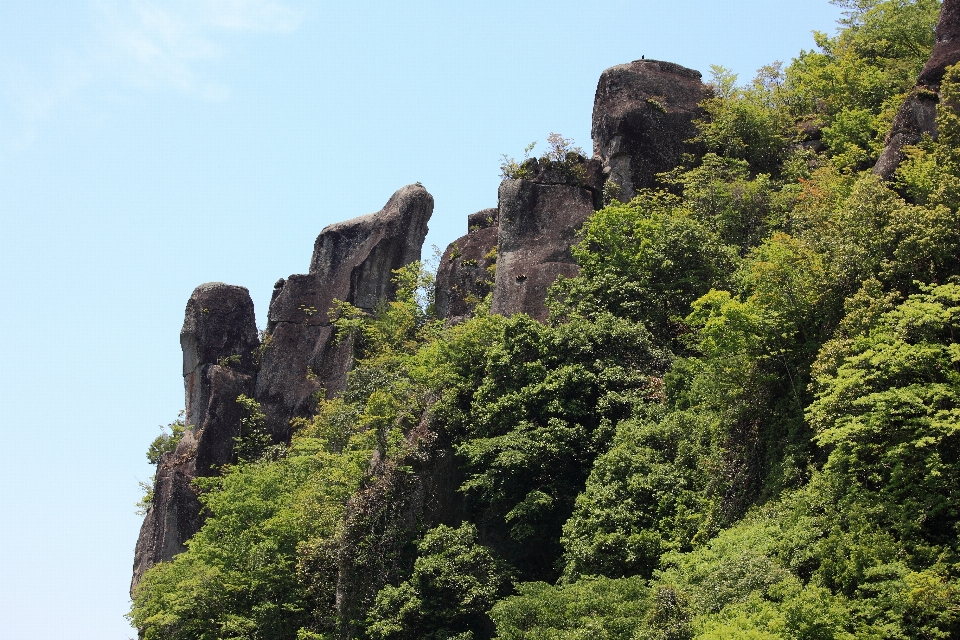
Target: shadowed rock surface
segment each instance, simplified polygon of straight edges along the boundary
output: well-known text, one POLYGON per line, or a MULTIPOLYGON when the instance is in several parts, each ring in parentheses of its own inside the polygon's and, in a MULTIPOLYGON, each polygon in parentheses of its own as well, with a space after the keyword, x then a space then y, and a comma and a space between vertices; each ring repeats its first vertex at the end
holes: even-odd
POLYGON ((639 189, 653 186, 655 173, 670 171, 679 164, 682 153, 693 148, 687 141, 698 133, 693 121, 704 114, 698 104, 712 95, 711 90, 701 82, 701 73, 673 63, 650 60, 640 60, 608 68, 602 73, 596 91, 591 135, 594 143, 594 156, 600 160, 609 180, 621 186, 620 200, 629 201, 639 189))
POLYGON ((524 179, 504 179, 499 189, 499 222, 497 267, 491 312, 507 316, 522 312, 542 321, 548 317, 545 301, 547 289, 559 275, 573 277, 580 271, 570 249, 576 238, 576 231, 591 213, 600 206, 603 177, 599 160, 587 161, 577 155, 576 160, 568 159, 565 163, 528 161, 523 165, 530 173, 524 179), (579 167, 575 173, 570 167, 579 167))
POLYGON ((323 389, 329 394, 345 389, 347 373, 352 365, 352 346, 347 340, 336 345, 329 311, 335 298, 369 311, 394 294, 391 272, 419 259, 433 207, 433 198, 420 184, 403 187, 396 191, 381 211, 327 226, 317 238, 308 275, 293 275, 276 283, 269 311, 268 341, 256 383, 256 398, 264 408, 269 426, 277 438, 286 438, 291 417, 311 414, 314 394, 323 389))
POLYGON ((468 217, 468 233, 449 245, 442 255, 436 274, 435 304, 437 316, 455 322, 460 321, 471 313, 475 301, 483 300, 492 288, 492 275, 487 269, 496 262, 496 256, 490 252, 497 246, 498 224, 498 209, 493 208, 482 210, 468 217))
POLYGON ((936 107, 939 101, 939 86, 947 67, 960 62, 960 0, 944 0, 935 33, 935 44, 931 56, 918 77, 917 85, 905 100, 895 116, 885 142, 885 147, 872 172, 886 180, 890 180, 905 157, 904 147, 918 144, 925 133, 937 138, 936 107))
POLYGON ((158 464, 154 487, 154 496, 143 522, 136 547, 131 592, 135 589, 145 571, 158 562, 170 560, 185 549, 185 543, 202 525, 201 506, 191 485, 193 478, 216 474, 218 467, 232 461, 234 437, 239 435, 241 409, 236 400, 240 394, 252 395, 254 387, 254 353, 259 345, 253 303, 246 288, 217 283, 207 283, 196 288, 188 301, 180 337, 182 347, 187 429, 174 452, 164 454, 158 464))
POLYGON ((348 504, 343 533, 339 541, 335 599, 338 616, 344 623, 338 638, 359 638, 363 630, 357 623, 383 586, 397 582, 412 569, 417 553, 413 541, 431 528, 441 524, 456 527, 469 517, 465 495, 459 489, 464 479, 452 445, 443 442, 429 427, 425 414, 419 424, 406 434, 408 449, 400 459, 385 458, 377 452, 371 462, 370 483, 353 496, 348 504))
POLYGON ((935 33, 935 45, 930 58, 919 75, 917 84, 938 87, 944 75, 946 67, 956 64, 960 59, 960 0, 943 0, 941 10, 935 33))

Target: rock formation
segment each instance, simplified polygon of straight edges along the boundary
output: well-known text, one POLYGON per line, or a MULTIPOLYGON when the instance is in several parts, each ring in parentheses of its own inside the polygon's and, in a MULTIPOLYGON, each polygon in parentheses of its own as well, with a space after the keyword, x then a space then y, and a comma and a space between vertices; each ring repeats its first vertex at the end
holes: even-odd
POLYGON ((699 103, 712 95, 710 89, 702 83, 700 73, 673 63, 650 60, 640 60, 606 69, 601 75, 596 91, 593 114, 592 133, 595 157, 601 161, 608 179, 620 187, 620 200, 629 201, 638 189, 653 186, 655 174, 671 170, 679 164, 682 154, 691 148, 686 142, 698 133, 693 121, 704 114, 699 103))
POLYGON ((253 303, 246 288, 214 283, 199 286, 188 300, 181 337, 187 429, 174 452, 164 454, 158 464, 152 501, 143 522, 135 553, 131 594, 148 568, 183 551, 187 540, 202 526, 201 506, 191 483, 195 478, 217 474, 217 468, 232 461, 243 412, 236 399, 242 394, 254 397, 262 404, 275 439, 282 442, 288 435, 290 417, 309 414, 312 395, 323 388, 332 393, 343 389, 352 363, 352 344, 334 344, 328 311, 336 298, 370 311, 392 295, 392 271, 419 259, 433 205, 433 197, 419 184, 397 190, 380 212, 331 225, 317 237, 309 274, 292 276, 277 283, 270 306, 268 331, 263 346, 258 338, 253 303))
POLYGON ((483 300, 491 291, 493 275, 491 268, 496 262, 496 252, 498 229, 498 210, 490 207, 468 216, 468 234, 459 238, 448 246, 442 255, 437 269, 436 280, 435 309, 438 316, 456 322, 470 314, 475 301, 483 300))
POLYGON ((180 337, 182 347, 187 429, 174 452, 164 454, 158 464, 152 501, 144 520, 136 547, 131 591, 136 587, 144 571, 158 562, 169 560, 185 549, 185 543, 199 528, 202 522, 200 504, 191 485, 193 478, 215 474, 218 467, 231 461, 235 436, 239 434, 241 409, 236 400, 240 394, 252 395, 254 387, 254 355, 259 345, 253 303, 246 288, 217 283, 207 283, 196 288, 188 301, 180 337))
POLYGON ((935 45, 930 58, 919 75, 917 84, 932 87, 938 87, 944 75, 946 67, 956 64, 960 59, 960 2, 956 0, 943 0, 939 19, 935 31, 935 45))
POLYGON ((600 162, 571 154, 564 162, 529 160, 522 166, 529 174, 524 178, 503 180, 499 190, 499 221, 497 265, 491 312, 503 315, 525 313, 541 321, 546 319, 548 314, 545 302, 547 290, 559 275, 573 277, 580 271, 570 249, 576 238, 576 231, 591 213, 600 206, 603 177, 600 162))
POLYGON ((270 428, 278 439, 286 438, 291 417, 311 414, 316 392, 336 393, 345 389, 347 373, 352 365, 352 345, 347 341, 336 343, 329 313, 333 300, 342 300, 370 312, 393 294, 392 271, 419 259, 433 207, 433 198, 420 184, 404 187, 396 192, 380 211, 326 227, 317 238, 308 275, 293 275, 276 283, 270 306, 267 329, 269 337, 256 383, 256 398, 264 408, 270 428))
MULTIPOLYGON (((237 396, 252 395, 262 406, 275 441, 289 438, 290 419, 312 413, 317 392, 342 392, 353 361, 350 341, 335 342, 330 307, 338 299, 370 312, 393 295, 392 271, 419 259, 434 198, 419 184, 397 190, 380 212, 328 226, 318 235, 308 273, 278 280, 272 295, 264 344, 258 340, 252 301, 245 288, 216 283, 199 286, 188 301, 181 338, 188 429, 174 452, 163 455, 157 469, 154 494, 137 542, 132 588, 151 565, 172 559, 202 524, 201 508, 191 483, 195 477, 211 475, 231 461, 242 415, 237 396)), ((582 222, 602 204, 603 185, 607 179, 621 186, 623 200, 652 183, 654 174, 677 166, 686 140, 695 134, 693 119, 701 114, 697 104, 710 94, 697 72, 670 63, 639 61, 605 70, 598 85, 592 123, 596 158, 589 161, 574 153, 559 161, 531 159, 522 165, 526 175, 500 184, 498 209, 487 209, 469 216, 469 231, 444 252, 437 276, 436 302, 439 315, 456 322, 470 313, 472 299, 483 299, 491 290, 491 266, 496 262, 492 312, 507 315, 524 312, 539 320, 547 319, 546 291, 559 275, 574 276, 579 270, 570 250, 582 222)), ((449 451, 442 448, 432 452, 416 477, 423 484, 403 513, 433 522, 449 519, 438 496, 454 486, 443 474, 449 451)))
POLYGON ((935 44, 932 54, 918 77, 917 84, 905 100, 895 116, 885 142, 885 147, 873 170, 875 174, 886 180, 890 180, 905 157, 904 147, 919 143, 925 133, 937 138, 936 107, 939 101, 939 87, 947 67, 960 62, 960 0, 944 0, 935 33, 935 44))
POLYGON ((604 183, 608 180, 619 188, 618 198, 626 202, 641 188, 653 186, 655 174, 676 168, 684 152, 697 150, 687 142, 698 133, 693 121, 704 114, 698 104, 711 95, 699 72, 666 62, 643 60, 606 69, 598 82, 593 114, 594 160, 588 161, 570 154, 565 161, 529 160, 521 166, 527 175, 520 179, 507 179, 500 186, 497 216, 481 211, 471 217, 470 232, 450 245, 444 253, 437 274, 436 305, 439 315, 455 322, 469 313, 468 298, 481 298, 488 293, 486 256, 494 245, 497 249, 497 264, 491 312, 505 315, 523 312, 543 321, 547 316, 545 302, 547 290, 560 274, 571 278, 579 272, 570 250, 577 230, 590 213, 601 206, 604 183), (485 220, 498 220, 499 226, 496 236, 485 220))

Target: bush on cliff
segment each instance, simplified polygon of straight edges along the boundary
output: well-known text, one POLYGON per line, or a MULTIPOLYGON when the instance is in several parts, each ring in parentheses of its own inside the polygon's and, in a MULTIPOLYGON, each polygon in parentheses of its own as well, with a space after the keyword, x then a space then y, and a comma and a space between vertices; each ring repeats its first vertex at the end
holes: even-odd
POLYGON ((434 320, 416 292, 421 275, 403 271, 399 297, 371 316, 342 305, 339 330, 354 332, 358 360, 346 392, 303 422, 285 457, 244 462, 202 485, 210 518, 184 554, 147 572, 135 597, 132 619, 151 638, 490 638, 947 638, 960 636, 960 506, 955 495, 960 478, 960 233, 955 75, 948 73, 938 114, 942 135, 911 150, 893 185, 867 172, 898 100, 928 56, 938 3, 931 0, 842 2, 850 12, 837 37, 818 36, 818 52, 804 52, 787 68, 768 67, 746 88, 722 73, 701 134, 711 152, 664 177, 669 191, 645 191, 629 203, 614 202, 591 217, 575 250, 582 272, 553 287, 550 322, 490 316, 482 303, 473 318, 450 328, 434 320), (402 511, 407 496, 384 491, 380 503, 362 501, 379 482, 403 489, 430 459, 408 439, 415 430, 454 459, 464 524, 454 529, 402 511), (349 585, 351 565, 360 584, 350 606, 337 607, 337 586, 349 585))

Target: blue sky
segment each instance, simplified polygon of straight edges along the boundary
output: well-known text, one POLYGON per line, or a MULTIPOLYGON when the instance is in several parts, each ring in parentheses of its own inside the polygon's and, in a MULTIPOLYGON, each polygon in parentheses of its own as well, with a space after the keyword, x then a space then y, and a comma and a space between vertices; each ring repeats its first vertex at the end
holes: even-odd
POLYGON ((311 0, 1 0, 0 22, 0 313, 7 328, 0 388, 3 462, 0 467, 0 638, 101 640, 134 636, 123 617, 139 518, 134 512, 139 483, 153 473, 144 456, 147 445, 183 406, 178 337, 185 302, 196 284, 218 280, 249 287, 263 327, 272 286, 278 278, 306 271, 315 237, 326 224, 378 210, 398 187, 420 180, 437 200, 425 254, 465 233, 467 214, 496 204, 500 154, 521 155, 524 145, 556 131, 588 148, 595 81, 606 67, 647 56, 706 71, 719 63, 749 79, 758 67, 813 46, 810 30, 833 31, 839 10, 825 0, 645 1, 324 2, 311 0))

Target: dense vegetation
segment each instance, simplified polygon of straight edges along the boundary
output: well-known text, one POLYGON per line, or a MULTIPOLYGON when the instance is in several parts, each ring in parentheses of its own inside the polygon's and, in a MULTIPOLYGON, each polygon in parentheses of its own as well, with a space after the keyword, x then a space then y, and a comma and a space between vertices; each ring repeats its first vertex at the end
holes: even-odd
POLYGON ((610 205, 589 218, 575 251, 582 273, 552 287, 550 323, 490 315, 482 302, 471 320, 448 328, 431 316, 429 279, 415 266, 398 273, 399 296, 370 317, 342 304, 338 330, 354 335, 359 360, 344 396, 319 402, 316 418, 301 421, 289 447, 246 447, 223 476, 200 483, 209 519, 184 554, 147 572, 135 596, 131 619, 151 639, 489 638, 597 639, 960 638, 960 71, 947 74, 938 110, 939 137, 915 147, 890 184, 870 174, 893 115, 929 55, 939 3, 933 0, 845 0, 848 12, 837 36, 816 35, 817 50, 802 53, 788 66, 770 65, 745 87, 720 67, 699 136, 707 154, 662 177, 662 187, 610 205), (445 453, 452 457, 456 520, 440 524, 404 512, 410 490, 445 453))

